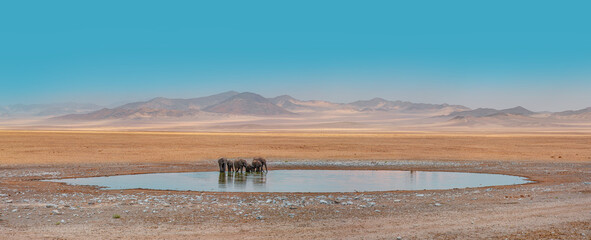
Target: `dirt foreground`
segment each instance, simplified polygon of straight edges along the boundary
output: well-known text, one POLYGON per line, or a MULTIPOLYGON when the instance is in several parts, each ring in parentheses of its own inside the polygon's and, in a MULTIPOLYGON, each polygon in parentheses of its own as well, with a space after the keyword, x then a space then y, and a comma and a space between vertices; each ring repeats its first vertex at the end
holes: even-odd
POLYGON ((164 133, 0 131, 0 238, 15 239, 314 239, 591 239, 591 134, 557 133, 407 133, 354 134, 322 133, 164 133), (103 190, 88 186, 72 186, 38 180, 74 177, 163 172, 214 171, 217 167, 213 160, 221 156, 250 158, 261 155, 268 159, 270 169, 382 169, 481 172, 524 176, 535 182, 525 185, 426 191, 399 191, 343 193, 228 193, 137 190, 103 190))

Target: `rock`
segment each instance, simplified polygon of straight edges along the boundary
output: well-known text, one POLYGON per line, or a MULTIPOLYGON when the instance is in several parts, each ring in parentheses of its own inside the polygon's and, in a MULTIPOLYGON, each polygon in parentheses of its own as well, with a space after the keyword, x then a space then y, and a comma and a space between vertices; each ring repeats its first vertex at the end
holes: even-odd
POLYGON ((435 203, 434 206, 441 206, 443 204, 437 203, 435 203))
POLYGON ((57 215, 61 215, 62 213, 57 210, 52 210, 52 214, 57 215))
POLYGON ((402 237, 399 236, 395 239, 399 240, 402 240, 402 237))
POLYGON ((12 211, 13 213, 18 211, 18 209, 13 209, 12 211))
POLYGON ((416 194, 416 197, 423 197, 426 195, 422 194, 416 194))
POLYGON ((53 204, 48 204, 47 203, 46 208, 57 208, 57 205, 53 204))
POLYGON ((324 200, 320 200, 318 201, 322 204, 330 204, 328 201, 324 200))
POLYGON ((290 218, 294 218, 295 216, 296 215, 292 213, 288 215, 290 218))
POLYGON ((258 220, 263 220, 264 218, 265 217, 260 215, 255 218, 258 220))
POLYGON ((6 203, 13 203, 13 200, 6 200, 6 203))

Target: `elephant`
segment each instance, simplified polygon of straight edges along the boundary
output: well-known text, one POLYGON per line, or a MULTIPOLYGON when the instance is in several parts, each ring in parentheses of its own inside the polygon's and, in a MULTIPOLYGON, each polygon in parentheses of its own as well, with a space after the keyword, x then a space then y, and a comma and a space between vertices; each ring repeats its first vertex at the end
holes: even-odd
POLYGON ((234 161, 230 160, 227 160, 226 164, 227 168, 228 173, 229 172, 233 172, 234 168, 234 161))
POLYGON ((252 159, 254 160, 252 161, 256 160, 260 161, 262 165, 261 168, 261 173, 262 171, 262 167, 264 166, 266 172, 268 172, 267 164, 266 159, 265 159, 261 157, 256 157, 252 159))
POLYGON ((246 167, 246 172, 249 173, 253 172, 254 170, 254 168, 252 164, 247 164, 246 167))
POLYGON ((262 162, 257 159, 254 159, 251 164, 253 169, 251 169, 255 172, 261 172, 263 171, 262 166, 262 162))
POLYGON ((245 168, 246 170, 247 165, 248 165, 246 160, 242 159, 237 159, 239 160, 235 160, 233 165, 235 173, 236 172, 243 172, 243 170, 241 169, 245 168))
POLYGON ((225 172, 226 170, 226 163, 229 161, 225 158, 220 158, 219 160, 218 158, 219 171, 221 172, 225 172))

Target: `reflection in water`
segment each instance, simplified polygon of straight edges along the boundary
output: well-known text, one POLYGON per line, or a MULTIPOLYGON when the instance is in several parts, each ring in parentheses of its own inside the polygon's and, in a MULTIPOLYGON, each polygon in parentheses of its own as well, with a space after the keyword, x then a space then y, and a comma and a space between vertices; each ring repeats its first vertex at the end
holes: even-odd
POLYGON ((263 186, 266 182, 266 172, 262 173, 241 173, 229 172, 225 173, 220 171, 218 178, 218 187, 221 189, 226 189, 237 188, 244 189, 248 185, 252 185, 259 189, 264 188, 263 186))
POLYGON ((224 172, 220 172, 219 175, 218 181, 220 185, 220 187, 226 186, 225 185, 227 180, 226 175, 224 172))
POLYGON ((136 188, 170 190, 211 191, 232 192, 343 192, 366 191, 411 190, 461 188, 520 184, 529 182, 522 177, 493 174, 487 174, 452 172, 395 171, 385 170, 277 170, 266 173, 238 173, 228 172, 224 173, 212 172, 138 174, 136 175, 124 175, 105 177, 82 178, 51 180, 52 181, 81 185, 92 185, 103 186, 109 189, 132 189, 136 188))

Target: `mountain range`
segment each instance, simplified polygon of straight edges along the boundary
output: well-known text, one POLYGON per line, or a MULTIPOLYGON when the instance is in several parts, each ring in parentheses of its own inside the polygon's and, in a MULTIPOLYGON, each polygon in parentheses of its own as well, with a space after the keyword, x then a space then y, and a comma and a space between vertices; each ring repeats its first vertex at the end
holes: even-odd
POLYGON ((187 99, 172 99, 159 97, 146 101, 129 103, 111 109, 105 108, 90 113, 72 114, 56 117, 56 119, 67 120, 92 120, 115 119, 131 119, 161 117, 182 117, 195 116, 202 112, 229 115, 272 116, 295 116, 306 113, 343 111, 364 113, 371 112, 390 112, 409 113, 446 112, 465 111, 470 109, 464 106, 443 104, 429 104, 398 101, 391 101, 380 98, 349 103, 334 103, 326 101, 316 100, 305 101, 296 99, 288 95, 284 95, 272 98, 266 98, 255 93, 230 91, 210 96, 187 99))
POLYGON ((233 129, 237 127, 241 129, 290 129, 294 128, 309 129, 323 128, 356 129, 399 129, 412 126, 416 129, 423 129, 429 127, 465 127, 488 126, 515 127, 582 127, 591 129, 591 107, 583 109, 558 112, 534 112, 520 106, 506 109, 479 108, 473 109, 460 105, 417 103, 402 101, 393 101, 380 98, 343 103, 337 103, 320 100, 302 100, 286 95, 269 98, 254 93, 229 91, 209 96, 185 99, 159 97, 146 101, 133 102, 110 108, 105 108, 92 104, 45 104, 0 106, 0 119, 28 118, 33 117, 41 120, 37 124, 41 126, 87 126, 101 124, 114 124, 118 126, 138 126, 142 124, 153 126, 163 123, 175 125, 181 124, 183 129, 192 126, 196 129, 226 129, 233 129))

